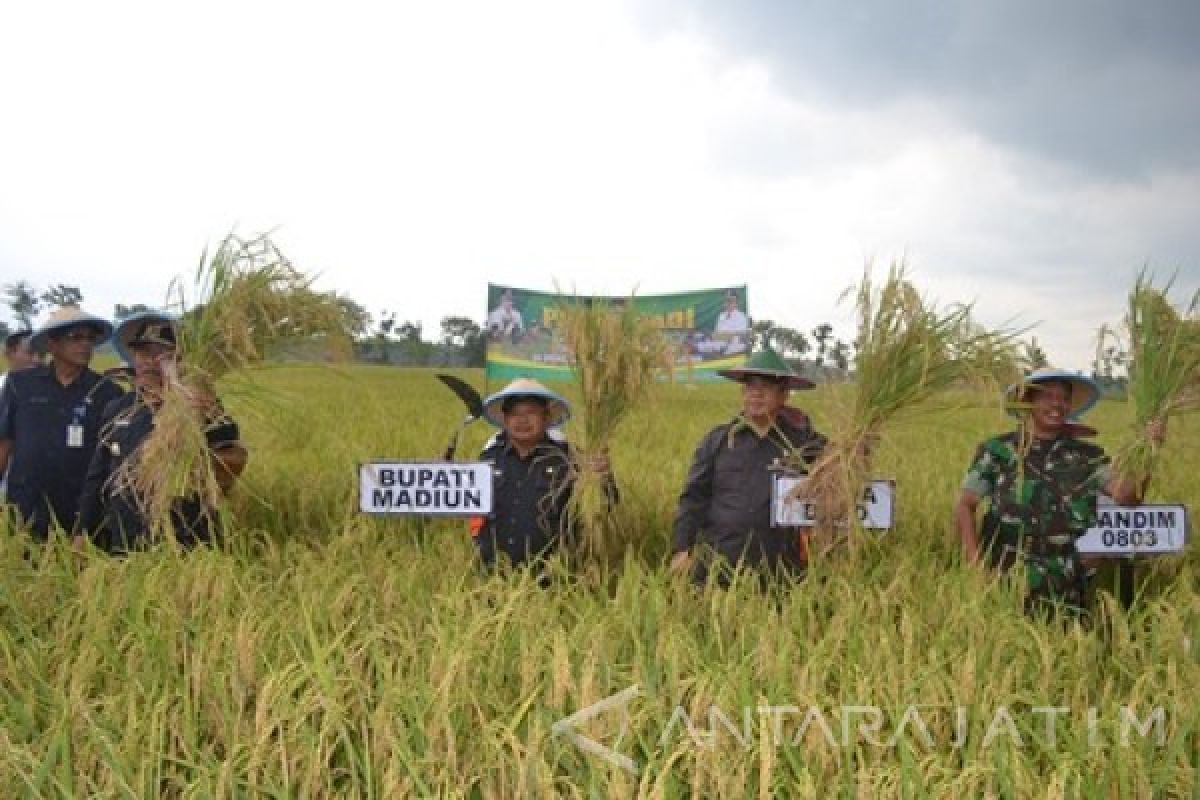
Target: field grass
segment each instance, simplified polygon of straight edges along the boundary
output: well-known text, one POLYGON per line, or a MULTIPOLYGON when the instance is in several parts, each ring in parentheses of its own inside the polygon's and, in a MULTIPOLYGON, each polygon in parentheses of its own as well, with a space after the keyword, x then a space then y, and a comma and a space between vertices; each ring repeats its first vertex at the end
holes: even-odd
MULTIPOLYGON (((276 391, 276 406, 254 414, 235 396, 253 458, 231 508, 236 522, 225 551, 140 553, 120 562, 54 547, 24 558, 26 543, 0 530, 0 796, 7 797, 1037 797, 1196 797, 1200 792, 1197 688, 1200 684, 1200 561, 1195 544, 1186 556, 1149 563, 1137 608, 1126 616, 1101 590, 1099 619, 1092 631, 1025 618, 1014 586, 960 565, 950 520, 957 487, 977 440, 1005 428, 997 397, 897 431, 878 454, 878 472, 899 478, 898 528, 851 559, 817 564, 805 582, 782 594, 764 595, 747 586, 706 594, 668 578, 664 569, 674 503, 694 447, 707 428, 732 416, 738 402, 734 386, 667 386, 661 402, 632 416, 612 450, 630 551, 619 575, 602 585, 560 585, 544 592, 522 576, 480 578, 462 522, 365 518, 356 513, 355 465, 373 457, 434 458, 463 412, 430 371, 364 367, 340 371, 290 367, 263 371, 262 382, 276 391), (623 737, 616 711, 581 726, 580 731, 636 762, 636 774, 585 751, 552 730, 555 721, 636 684, 623 737), (1133 731, 1121 745, 1122 706, 1143 722, 1161 708, 1162 738, 1133 731), (886 714, 880 733, 861 735, 848 706, 877 706, 886 714), (906 709, 918 705, 928 739, 913 726, 897 731, 906 709), (1051 742, 1041 707, 1063 707, 1051 742), (796 706, 798 713, 759 713, 758 706, 796 706), (960 706, 969 736, 961 743, 956 726, 960 706)), ((1156 498, 1196 503, 1200 488, 1199 424, 1194 416, 1175 425, 1154 488, 1156 498)), ((1125 406, 1105 401, 1090 418, 1109 447, 1128 420, 1125 406)), ((795 398, 821 425, 840 392, 828 386, 795 398)), ((490 430, 472 427, 460 453, 475 453, 490 430)))

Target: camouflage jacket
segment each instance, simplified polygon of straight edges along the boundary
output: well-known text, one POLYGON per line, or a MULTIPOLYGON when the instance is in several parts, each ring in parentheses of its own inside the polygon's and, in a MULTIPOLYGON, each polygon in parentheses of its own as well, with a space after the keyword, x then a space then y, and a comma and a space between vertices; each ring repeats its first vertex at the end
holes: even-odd
POLYGON ((983 529, 985 544, 995 542, 1016 547, 1030 555, 1051 555, 1074 550, 1074 540, 1095 524, 1097 495, 1111 475, 1108 458, 1099 446, 1068 437, 1059 437, 1053 440, 1034 440, 1022 459, 1017 434, 1013 432, 986 440, 978 449, 962 487, 988 500, 983 529))
POLYGON ((1064 435, 1052 440, 1035 439, 1022 455, 1017 432, 1013 432, 989 439, 979 447, 961 487, 988 501, 980 538, 991 565, 1006 570, 1014 564, 1019 553, 1025 558, 1030 592, 1059 597, 1075 605, 1081 604, 1082 575, 1074 542, 1097 522, 1097 495, 1112 475, 1108 458, 1100 447, 1064 435))

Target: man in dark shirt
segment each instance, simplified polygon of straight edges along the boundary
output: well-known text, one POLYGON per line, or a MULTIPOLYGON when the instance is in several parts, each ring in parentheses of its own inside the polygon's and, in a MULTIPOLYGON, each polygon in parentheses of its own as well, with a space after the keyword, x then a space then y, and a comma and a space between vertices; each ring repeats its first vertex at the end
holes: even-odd
MULTIPOLYGON (((493 464, 493 511, 489 516, 472 519, 472 532, 485 568, 492 568, 501 555, 514 566, 533 564, 538 566, 557 549, 562 539, 572 536, 565 512, 572 487, 571 451, 565 439, 555 429, 569 418, 569 406, 563 398, 533 380, 519 379, 485 400, 485 413, 490 422, 504 429, 486 444, 480 458, 493 464)), ((604 475, 610 476, 607 458, 599 457, 588 467, 604 475)), ((610 499, 615 501, 616 491, 610 477, 608 485, 610 499)))
MULTIPOLYGON (((169 316, 156 312, 142 312, 123 321, 116 330, 118 350, 133 363, 135 390, 114 401, 105 408, 100 443, 91 462, 80 501, 79 532, 110 553, 119 554, 147 546, 151 527, 135 495, 119 476, 154 428, 154 415, 159 406, 164 379, 164 364, 177 358, 174 322, 169 316)), ((203 422, 206 439, 214 457, 213 466, 222 488, 227 492, 246 464, 246 452, 240 442, 238 425, 206 399, 198 404, 207 415, 203 422)), ((185 549, 213 540, 216 509, 206 507, 198 495, 193 495, 178 498, 171 511, 171 529, 177 543, 185 549)))
MULTIPOLYGON (((32 330, 21 330, 7 334, 4 340, 4 357, 9 372, 27 369, 42 364, 39 356, 33 349, 31 344, 32 330)), ((4 375, 0 374, 0 387, 4 381, 4 375)))
MULTIPOLYGON (((1094 381, 1080 374, 1047 367, 1036 370, 1006 390, 1006 405, 1018 422, 1016 430, 987 439, 979 447, 963 481, 955 514, 964 555, 969 562, 983 562, 1001 572, 1021 564, 1026 574, 1026 610, 1032 614, 1058 606, 1077 617, 1087 614, 1087 566, 1075 547, 1077 541, 1096 523, 1101 492, 1123 506, 1140 503, 1145 487, 1117 472, 1102 448, 1079 438, 1081 425, 1073 421, 1098 402, 1100 391, 1094 381), (982 529, 977 524, 977 509, 986 500, 982 529)), ((1147 427, 1147 436, 1159 447, 1165 442, 1166 424, 1157 419, 1147 427)))
MULTIPOLYGON (((8 372, 18 371, 40 365, 40 358, 33 352, 30 341, 33 332, 27 329, 7 334, 4 341, 4 356, 8 372)), ((5 468, 0 465, 0 507, 2 507, 6 493, 5 468)), ((8 374, 0 374, 0 392, 2 390, 8 374)))
POLYGON ((52 363, 10 373, 0 394, 0 475, 8 468, 7 498, 37 541, 45 541, 53 524, 70 531, 76 522, 79 496, 89 462, 97 443, 103 408, 122 394, 120 387, 88 368, 96 345, 108 339, 112 331, 111 324, 70 305, 56 310, 30 340, 34 351, 49 350, 52 363))
POLYGON ((713 428, 704 438, 697 449, 680 498, 674 524, 672 570, 691 573, 694 581, 705 582, 713 568, 718 570, 717 584, 728 586, 731 567, 745 566, 756 570, 763 579, 773 574, 800 575, 806 565, 806 551, 801 532, 794 528, 777 528, 771 526, 772 469, 787 464, 794 468, 812 462, 824 447, 825 438, 813 430, 804 413, 785 407, 790 389, 812 389, 813 384, 795 373, 779 355, 769 348, 752 356, 743 367, 721 371, 721 375, 742 384, 743 409, 732 421, 713 428), (703 546, 699 554, 692 553, 698 544, 703 546))

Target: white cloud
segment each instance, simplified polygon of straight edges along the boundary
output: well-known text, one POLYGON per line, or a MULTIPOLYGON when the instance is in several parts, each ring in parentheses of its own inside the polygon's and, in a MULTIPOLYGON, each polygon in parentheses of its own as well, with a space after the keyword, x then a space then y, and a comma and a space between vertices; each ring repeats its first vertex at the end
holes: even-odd
POLYGON ((441 315, 483 312, 486 281, 620 293, 637 285, 642 293, 748 282, 753 313, 805 328, 832 318, 848 336, 847 313, 834 303, 872 255, 880 263, 907 252, 919 283, 945 301, 978 298, 981 316, 996 322, 1024 309, 1027 319, 1052 319, 1038 336, 1063 362, 1085 367, 1093 328, 1120 312, 1120 290, 1144 259, 1165 259, 1195 275, 1197 176, 1166 175, 1138 186, 1103 184, 990 144, 929 103, 906 98, 870 108, 835 107, 788 98, 763 62, 730 56, 692 32, 650 37, 621 5, 544 2, 301 5, 239 2, 185 8, 167 4, 23 4, 0 18, 0 201, 0 283, 17 278, 79 284, 91 308, 106 314, 116 302, 158 302, 171 276, 192 270, 203 246, 236 224, 244 232, 279 227, 278 240, 296 262, 377 311, 387 307, 434 330, 441 315), (1063 310, 1062 291, 1078 289, 1089 269, 1105 272, 1104 289, 1063 310))

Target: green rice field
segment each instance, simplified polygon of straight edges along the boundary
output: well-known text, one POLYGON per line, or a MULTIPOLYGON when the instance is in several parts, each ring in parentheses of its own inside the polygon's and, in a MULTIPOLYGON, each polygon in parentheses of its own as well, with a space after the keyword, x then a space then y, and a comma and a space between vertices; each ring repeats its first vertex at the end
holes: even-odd
MULTIPOLYGON (((963 397, 960 408, 888 431, 877 457, 878 474, 898 480, 897 527, 855 551, 814 563, 805 582, 767 594, 746 583, 728 591, 696 589, 666 571, 674 503, 695 445, 710 427, 733 416, 740 399, 733 384, 669 385, 621 429, 611 457, 623 498, 617 510, 626 556, 610 574, 564 577, 545 591, 524 574, 482 577, 464 521, 367 517, 357 512, 357 463, 376 458, 436 459, 464 412, 429 370, 365 367, 338 369, 296 366, 260 370, 258 391, 225 398, 240 421, 253 458, 230 503, 230 527, 223 548, 180 556, 168 547, 118 560, 58 545, 28 553, 28 540, 0 529, 0 797, 331 798, 749 797, 754 798, 1200 798, 1200 552, 1140 562, 1137 604, 1127 613, 1112 598, 1116 570, 1103 568, 1096 582, 1096 615, 1090 627, 1026 618, 1016 582, 996 579, 961 563, 950 511, 976 442, 1007 427, 998 397, 963 397), (610 697, 593 718, 555 724, 610 697)), ((1196 504, 1200 494, 1200 417, 1174 419, 1150 499, 1196 504)), ((1125 405, 1106 400, 1088 417, 1111 452, 1130 420, 1125 405)), ((792 397, 821 428, 846 388, 828 386, 792 397)), ((468 429, 459 458, 475 454, 491 430, 481 421, 468 429)), ((482 390, 482 372, 457 372, 482 390)))

